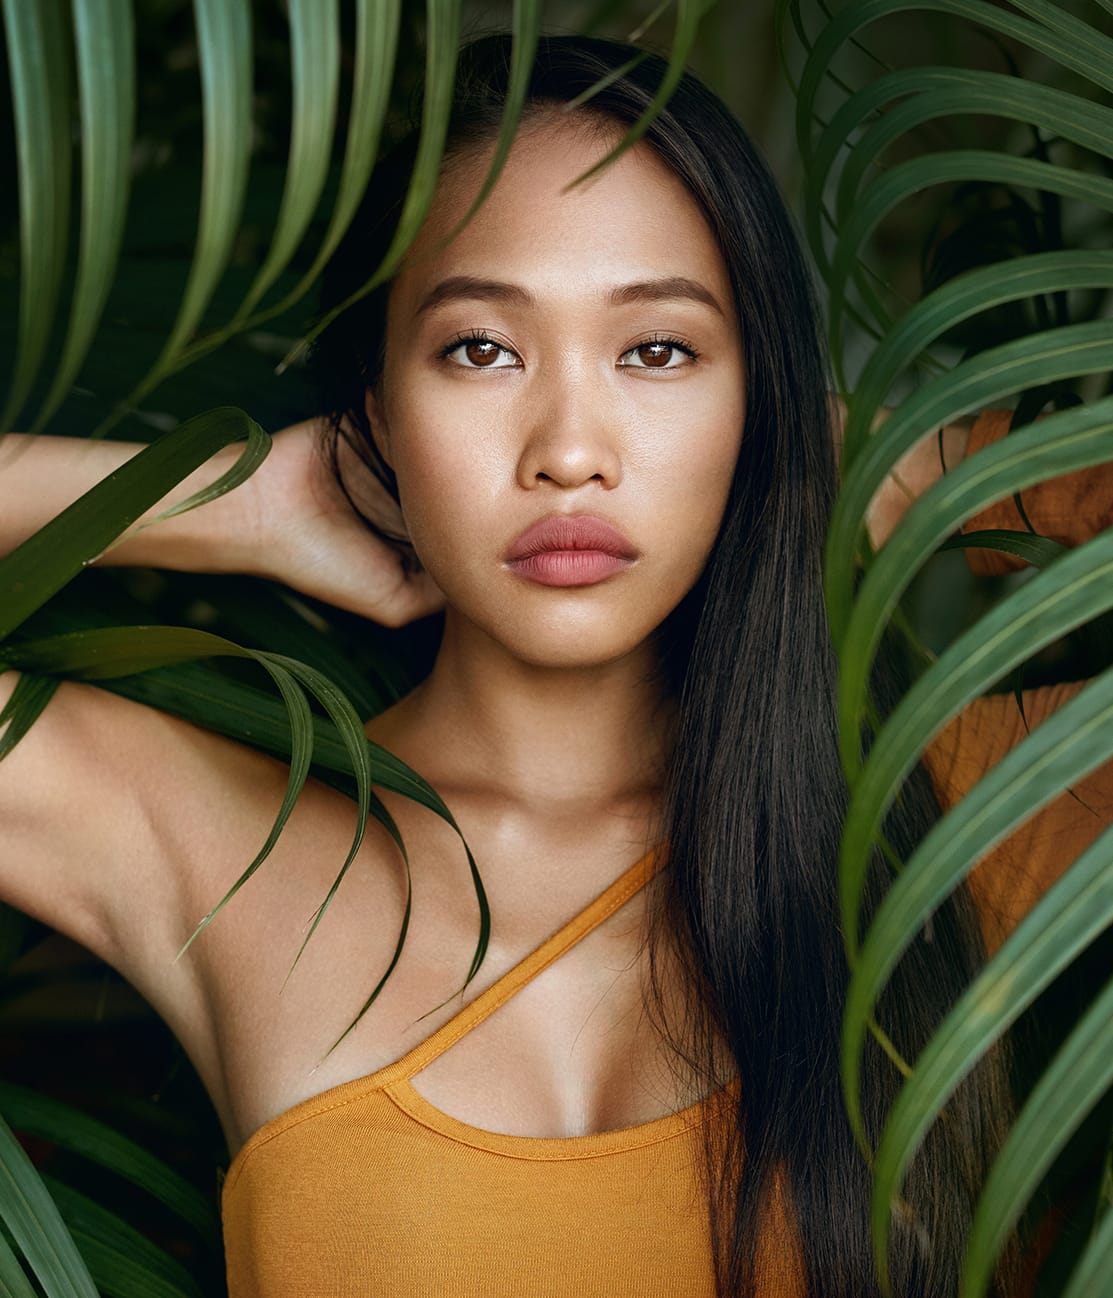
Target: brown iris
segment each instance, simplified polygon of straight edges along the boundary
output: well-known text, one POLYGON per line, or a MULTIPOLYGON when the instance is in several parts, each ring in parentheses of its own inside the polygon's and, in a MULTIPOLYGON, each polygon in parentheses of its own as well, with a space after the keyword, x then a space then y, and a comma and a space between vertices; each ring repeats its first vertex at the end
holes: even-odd
POLYGON ((651 342, 640 345, 636 350, 642 364, 649 367, 666 367, 671 359, 674 348, 672 344, 665 342, 651 342))
POLYGON ((474 340, 467 343, 465 347, 465 353, 469 362, 473 365, 483 367, 489 366, 499 355, 501 348, 496 344, 488 340, 474 340))

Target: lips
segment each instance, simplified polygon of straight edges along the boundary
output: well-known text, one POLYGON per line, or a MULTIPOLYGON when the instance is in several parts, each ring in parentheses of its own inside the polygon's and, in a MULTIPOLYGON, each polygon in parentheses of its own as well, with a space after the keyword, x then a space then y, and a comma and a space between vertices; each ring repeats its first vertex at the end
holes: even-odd
POLYGON ((518 575, 542 585, 557 586, 592 585, 627 568, 638 558, 638 551, 618 527, 594 515, 550 515, 527 528, 512 544, 505 558, 507 566, 518 575))

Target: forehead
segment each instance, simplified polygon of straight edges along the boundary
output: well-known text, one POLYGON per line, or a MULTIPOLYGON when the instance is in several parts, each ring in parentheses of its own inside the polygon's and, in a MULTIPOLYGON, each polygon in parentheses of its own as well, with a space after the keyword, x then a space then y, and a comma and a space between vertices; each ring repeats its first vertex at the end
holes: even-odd
POLYGON ((620 137, 618 128, 579 125, 546 117, 521 129, 492 194, 460 233, 444 243, 477 197, 493 155, 493 143, 451 159, 439 183, 430 213, 392 288, 392 308, 415 310, 432 285, 450 276, 465 275, 520 283, 539 298, 587 297, 630 281, 685 277, 704 285, 729 311, 732 298, 729 277, 715 238, 694 196, 643 140, 591 179, 574 186, 574 182, 607 154, 620 137))

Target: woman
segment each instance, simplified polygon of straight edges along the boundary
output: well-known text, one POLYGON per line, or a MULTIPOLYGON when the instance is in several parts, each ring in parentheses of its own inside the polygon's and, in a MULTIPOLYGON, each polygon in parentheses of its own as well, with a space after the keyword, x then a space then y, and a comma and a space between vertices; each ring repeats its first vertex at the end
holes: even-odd
MULTIPOLYGON (((833 666, 820 593, 820 552, 836 479, 826 378, 810 288, 792 229, 767 173, 721 104, 689 78, 642 143, 584 185, 568 187, 611 148, 651 98, 663 65, 648 58, 579 108, 569 102, 631 56, 627 48, 581 39, 542 45, 522 129, 492 198, 453 240, 484 178, 504 103, 508 42, 493 37, 464 51, 446 162, 431 213, 395 281, 336 321, 318 358, 339 423, 401 503, 375 543, 315 454, 312 427, 289 429, 244 489, 120 545, 112 561, 264 573, 390 624, 446 604, 443 640, 430 678, 367 730, 425 776, 449 802, 481 866, 495 924, 485 965, 459 998, 475 924, 462 849, 443 823, 390 798, 415 866, 413 919, 402 958, 361 1024, 322 1060, 390 958, 405 902, 398 850, 377 827, 280 999, 286 968, 351 836, 351 803, 326 787, 307 787, 266 871, 176 967, 172 955, 257 849, 283 793, 286 771, 272 759, 115 697, 69 683, 4 765, 0 878, 6 897, 93 948, 130 978, 175 1029, 210 1091, 235 1158, 222 1192, 231 1294, 873 1294, 865 1170, 844 1121, 834 1060, 845 969, 836 921, 834 860, 844 792, 835 746, 833 666)), ((970 1196, 998 1136, 1005 1089, 995 1060, 957 1098, 910 1179, 892 1267, 899 1294, 950 1294, 970 1196)), ((884 1026, 908 1052, 923 1040, 982 956, 976 914, 963 893, 936 916, 932 941, 909 954, 885 1006, 884 1026)), ((130 448, 44 443, 19 459, 8 479, 10 544, 126 456, 130 448)), ((949 791, 952 759, 985 766, 1019 729, 994 702, 937 746, 889 828, 898 849, 916 841, 949 791)), ((381 170, 329 279, 326 298, 340 301, 369 273, 389 241, 413 151, 405 143, 381 170)), ((890 1065, 872 1056, 868 1082, 875 1111, 895 1087, 890 1065)), ((878 540, 900 508, 892 494, 875 505, 878 540)), ((929 481, 933 457, 919 454, 909 469, 929 481)), ((365 488, 348 463, 344 480, 357 502, 365 488)), ((1056 698, 1031 698, 1030 723, 1056 698)), ((968 430, 946 434, 957 458, 968 430)))

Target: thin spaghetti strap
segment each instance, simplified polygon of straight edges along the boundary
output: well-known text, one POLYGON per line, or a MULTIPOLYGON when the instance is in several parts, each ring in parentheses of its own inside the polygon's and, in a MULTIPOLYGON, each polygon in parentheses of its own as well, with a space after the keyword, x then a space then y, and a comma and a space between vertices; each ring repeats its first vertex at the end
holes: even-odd
POLYGON ((382 1079, 384 1083, 410 1077, 423 1069, 464 1035, 484 1020, 531 980, 605 920, 641 889, 654 873, 656 852, 652 850, 636 862, 588 906, 429 1037, 383 1072, 382 1079))

